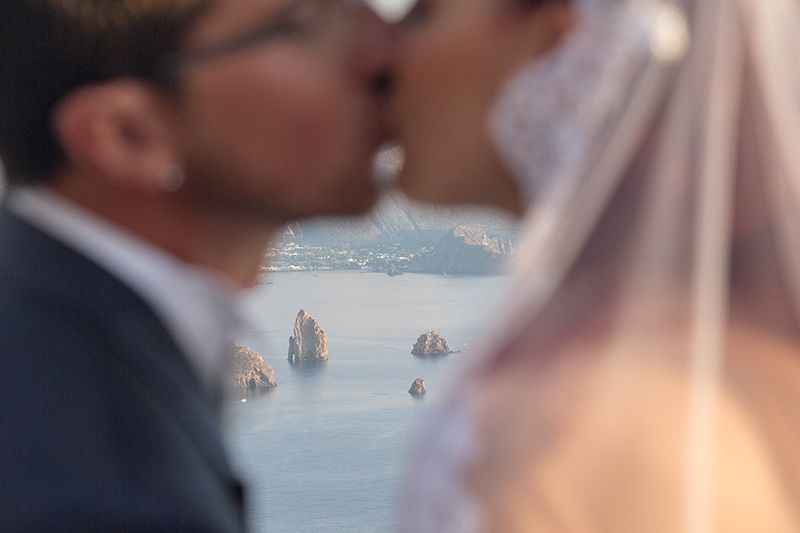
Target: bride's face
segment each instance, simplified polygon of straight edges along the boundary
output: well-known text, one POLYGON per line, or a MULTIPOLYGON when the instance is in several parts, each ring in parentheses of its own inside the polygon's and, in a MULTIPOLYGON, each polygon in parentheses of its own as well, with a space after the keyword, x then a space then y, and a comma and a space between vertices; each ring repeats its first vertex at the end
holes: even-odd
POLYGON ((401 25, 403 38, 397 68, 394 118, 399 140, 406 148, 406 166, 400 177, 401 188, 410 196, 420 201, 457 204, 489 204, 522 213, 521 197, 513 180, 498 159, 489 137, 488 122, 490 111, 502 84, 520 68, 534 60, 556 45, 571 24, 572 12, 564 0, 420 0, 401 25))

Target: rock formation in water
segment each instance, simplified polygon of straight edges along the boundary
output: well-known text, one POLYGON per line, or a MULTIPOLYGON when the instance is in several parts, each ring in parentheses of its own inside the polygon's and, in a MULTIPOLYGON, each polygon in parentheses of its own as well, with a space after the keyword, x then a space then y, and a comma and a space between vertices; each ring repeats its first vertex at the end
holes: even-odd
POLYGON ((387 271, 387 275, 391 277, 394 277, 399 276, 403 274, 403 272, 399 270, 396 266, 392 264, 388 267, 387 271))
POLYGON ((289 343, 288 358, 291 363, 296 363, 322 361, 328 360, 328 338, 315 319, 304 310, 301 310, 297 316, 294 325, 293 336, 289 338, 289 343))
POLYGON ((424 379, 418 377, 412 384, 408 392, 413 396, 418 397, 425 395, 427 391, 424 379))
POLYGON ((231 367, 231 372, 226 382, 227 388, 232 392, 245 396, 249 393, 262 391, 271 389, 277 386, 274 370, 263 358, 260 354, 249 348, 237 343, 233 343, 233 361, 231 367))
POLYGON ((420 257, 407 268, 411 272, 456 275, 485 275, 499 273, 505 260, 513 251, 510 239, 502 237, 489 237, 483 228, 462 225, 455 228, 442 238, 430 252, 420 257))
POLYGON ((420 336, 414 346, 411 353, 416 356, 423 357, 434 357, 448 355, 455 352, 452 352, 446 340, 436 331, 430 331, 420 336))

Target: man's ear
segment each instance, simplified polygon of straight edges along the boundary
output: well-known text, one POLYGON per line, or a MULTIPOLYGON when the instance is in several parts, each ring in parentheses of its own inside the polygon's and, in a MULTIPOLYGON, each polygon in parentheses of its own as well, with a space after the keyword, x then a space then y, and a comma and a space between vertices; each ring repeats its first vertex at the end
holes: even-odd
POLYGON ((154 192, 159 190, 159 176, 163 169, 180 164, 176 130, 176 119, 167 102, 167 97, 147 84, 130 80, 122 80, 81 88, 66 97, 56 108, 52 121, 54 134, 59 141, 72 168, 107 186, 132 192, 154 192))

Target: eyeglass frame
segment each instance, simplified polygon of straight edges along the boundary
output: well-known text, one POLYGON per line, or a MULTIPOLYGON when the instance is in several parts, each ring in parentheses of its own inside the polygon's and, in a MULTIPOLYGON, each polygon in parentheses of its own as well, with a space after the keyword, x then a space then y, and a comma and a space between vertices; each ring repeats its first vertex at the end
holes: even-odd
POLYGON ((331 8, 337 7, 342 13, 354 6, 361 4, 362 0, 302 0, 302 2, 294 2, 268 17, 266 21, 247 31, 223 39, 218 42, 169 54, 156 63, 153 72, 157 78, 167 80, 174 79, 189 67, 222 58, 279 39, 302 35, 308 28, 321 21, 322 16, 331 14, 331 8), (309 5, 322 8, 311 12, 305 20, 300 20, 298 10, 309 5))

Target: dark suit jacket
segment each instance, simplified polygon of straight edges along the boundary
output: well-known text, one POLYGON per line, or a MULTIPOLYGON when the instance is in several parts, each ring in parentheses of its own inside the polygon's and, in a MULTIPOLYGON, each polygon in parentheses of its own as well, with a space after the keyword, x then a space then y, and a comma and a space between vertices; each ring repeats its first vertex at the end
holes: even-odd
POLYGON ((167 530, 238 531, 243 529, 241 488, 231 472, 219 434, 219 400, 205 392, 172 338, 148 306, 136 294, 89 260, 0 208, 0 531, 126 530, 135 531, 167 530))

